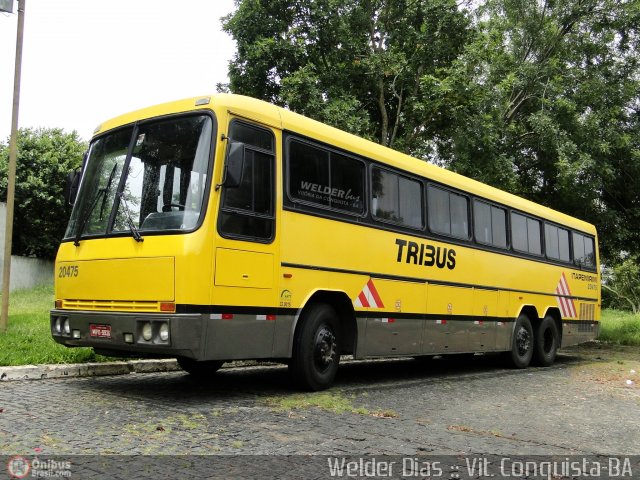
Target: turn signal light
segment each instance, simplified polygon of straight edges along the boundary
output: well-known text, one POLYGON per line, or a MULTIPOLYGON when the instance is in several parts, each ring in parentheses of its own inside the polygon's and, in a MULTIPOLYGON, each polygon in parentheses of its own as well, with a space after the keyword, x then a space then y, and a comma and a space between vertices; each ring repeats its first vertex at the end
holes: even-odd
POLYGON ((176 308, 175 307, 175 303, 171 302, 161 302, 160 305, 160 311, 165 312, 175 312, 176 308))
POLYGON ((55 300, 55 308, 57 309, 61 309, 63 305, 63 301, 61 300, 55 300))

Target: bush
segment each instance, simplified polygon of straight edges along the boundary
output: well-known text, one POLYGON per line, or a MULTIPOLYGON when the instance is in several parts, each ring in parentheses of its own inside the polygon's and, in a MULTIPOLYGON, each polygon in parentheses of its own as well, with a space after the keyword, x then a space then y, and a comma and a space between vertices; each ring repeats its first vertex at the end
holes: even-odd
MULTIPOLYGON (((63 193, 67 174, 81 165, 84 152, 88 146, 78 137, 77 132, 65 133, 60 129, 20 129, 18 133, 18 149, 14 219, 13 254, 51 259, 55 257, 58 245, 64 233, 70 213, 70 208, 66 204, 63 193)), ((9 156, 9 145, 0 141, 0 198, 5 202, 7 193, 7 176, 9 156)))

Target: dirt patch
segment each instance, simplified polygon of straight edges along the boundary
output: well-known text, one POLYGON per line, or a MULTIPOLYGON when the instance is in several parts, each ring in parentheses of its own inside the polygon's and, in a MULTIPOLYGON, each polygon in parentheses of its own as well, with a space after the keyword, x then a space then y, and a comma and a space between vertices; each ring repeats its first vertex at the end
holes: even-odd
POLYGON ((587 361, 570 369, 572 378, 578 382, 596 386, 598 390, 626 397, 636 397, 640 402, 640 348, 592 342, 588 344, 577 346, 566 350, 567 353, 575 354, 587 361))

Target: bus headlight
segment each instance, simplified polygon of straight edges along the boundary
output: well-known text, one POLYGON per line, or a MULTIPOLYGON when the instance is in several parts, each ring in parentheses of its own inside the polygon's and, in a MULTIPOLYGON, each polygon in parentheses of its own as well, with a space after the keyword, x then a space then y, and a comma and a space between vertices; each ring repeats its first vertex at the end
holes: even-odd
POLYGON ((62 322, 60 317, 57 317, 55 321, 55 325, 54 325, 56 333, 61 334, 62 330, 62 322))
POLYGON ((64 320, 64 332, 66 335, 70 335, 71 334, 70 323, 68 318, 64 320))
POLYGON ((168 323, 163 322, 160 327, 159 332, 159 336, 161 340, 165 342, 168 341, 169 337, 169 327, 168 323))
POLYGON ((152 324, 149 322, 145 322, 142 329, 142 336, 145 341, 150 341, 152 338, 153 331, 152 330, 152 324))

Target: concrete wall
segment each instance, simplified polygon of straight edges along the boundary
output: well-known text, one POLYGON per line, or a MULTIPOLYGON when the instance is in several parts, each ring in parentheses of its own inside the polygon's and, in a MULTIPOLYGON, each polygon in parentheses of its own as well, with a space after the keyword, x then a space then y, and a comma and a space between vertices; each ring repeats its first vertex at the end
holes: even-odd
MULTIPOLYGON (((39 285, 53 285, 53 279, 54 265, 52 261, 44 260, 36 258, 23 257, 12 255, 11 260, 10 291, 21 289, 30 288, 39 285)), ((2 281, 1 269, 4 262, 4 248, 6 217, 6 203, 0 203, 0 285, 2 281)))

